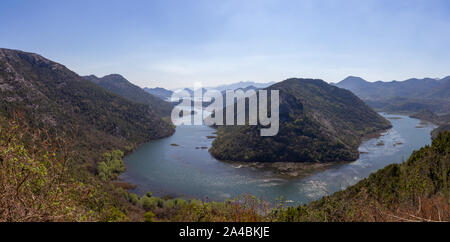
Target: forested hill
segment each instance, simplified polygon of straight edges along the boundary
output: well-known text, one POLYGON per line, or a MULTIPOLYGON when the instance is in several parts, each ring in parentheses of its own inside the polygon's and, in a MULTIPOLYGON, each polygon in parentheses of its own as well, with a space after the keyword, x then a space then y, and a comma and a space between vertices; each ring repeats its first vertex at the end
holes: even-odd
POLYGON ((165 121, 147 105, 135 103, 110 92, 81 77, 64 66, 36 54, 6 49, 0 49, 0 113, 4 116, 9 117, 14 113, 20 112, 24 114, 29 123, 34 127, 43 127, 47 128, 56 134, 66 134, 76 138, 76 145, 84 150, 99 153, 103 150, 111 148, 118 148, 128 146, 171 135, 174 131, 172 125, 165 121))
POLYGON ((153 95, 147 92, 143 89, 133 84, 126 79, 122 76, 118 74, 112 74, 99 78, 94 75, 86 76, 84 78, 95 83, 100 86, 111 92, 137 103, 145 104, 149 105, 154 112, 159 115, 165 117, 169 117, 173 108, 173 104, 170 103, 163 100, 159 97, 153 95))
POLYGON ((391 127, 390 122, 379 115, 351 92, 328 84, 322 80, 304 79, 289 79, 271 86, 267 90, 280 90, 280 127, 278 135, 271 137, 261 137, 259 131, 261 127, 255 126, 227 126, 219 127, 217 137, 210 151, 212 155, 221 160, 259 162, 320 162, 349 161, 357 159, 359 155, 358 148, 363 136, 386 129, 391 127))

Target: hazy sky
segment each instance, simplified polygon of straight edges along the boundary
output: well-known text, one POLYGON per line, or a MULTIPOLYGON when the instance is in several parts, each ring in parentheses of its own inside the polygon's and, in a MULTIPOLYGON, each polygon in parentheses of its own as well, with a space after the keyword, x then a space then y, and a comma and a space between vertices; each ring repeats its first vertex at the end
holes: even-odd
POLYGON ((100 76, 112 73, 122 74, 132 82, 142 87, 160 86, 170 88, 192 85, 195 80, 209 86, 248 80, 260 82, 279 81, 291 77, 310 77, 323 79, 329 82, 336 82, 350 75, 360 76, 370 81, 385 80, 402 80, 412 77, 442 77, 450 75, 450 0, 304 0, 283 1, 279 0, 146 0, 139 1, 84 0, 0 0, 0 47, 35 52, 63 64, 81 75, 93 74, 100 76))

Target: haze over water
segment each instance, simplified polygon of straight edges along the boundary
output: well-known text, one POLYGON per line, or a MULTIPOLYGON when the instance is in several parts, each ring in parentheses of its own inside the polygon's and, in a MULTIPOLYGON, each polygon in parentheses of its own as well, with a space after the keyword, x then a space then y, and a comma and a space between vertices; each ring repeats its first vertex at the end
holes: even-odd
POLYGON ((197 198, 207 200, 223 200, 242 195, 251 194, 266 200, 275 201, 282 197, 290 204, 306 203, 343 189, 356 183, 370 174, 392 163, 400 163, 406 160, 414 150, 431 143, 430 131, 434 128, 430 125, 418 129, 420 121, 406 116, 381 114, 392 122, 393 128, 385 133, 380 137, 363 142, 359 149, 362 153, 357 161, 341 165, 337 165, 324 171, 319 171, 310 176, 294 178, 281 177, 273 170, 250 167, 218 161, 209 154, 208 150, 211 146, 212 140, 206 137, 213 135, 214 129, 206 126, 178 126, 176 132, 173 136, 160 140, 150 142, 143 145, 125 159, 127 170, 120 178, 125 181, 137 185, 136 189, 132 191, 141 195, 149 191, 158 196, 170 195, 188 198, 197 198), (400 117, 401 119, 390 119, 393 117, 400 117))

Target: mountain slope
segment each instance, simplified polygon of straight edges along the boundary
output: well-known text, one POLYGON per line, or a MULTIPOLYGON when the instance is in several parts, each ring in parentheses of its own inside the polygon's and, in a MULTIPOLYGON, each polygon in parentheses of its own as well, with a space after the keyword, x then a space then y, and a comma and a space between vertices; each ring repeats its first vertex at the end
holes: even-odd
POLYGON ((72 136, 77 149, 83 150, 84 158, 91 161, 95 160, 93 156, 111 148, 120 148, 124 150, 129 146, 133 146, 139 143, 168 136, 174 132, 172 125, 164 121, 146 105, 135 103, 109 92, 91 82, 84 79, 60 64, 51 61, 36 54, 6 49, 0 49, 0 114, 10 117, 13 113, 20 112, 24 113, 29 123, 34 127, 45 127, 55 134, 72 136))
POLYGON ((390 123, 371 109, 357 97, 348 91, 328 84, 321 80, 303 79, 289 79, 271 86, 267 90, 280 90, 280 127, 278 135, 271 137, 260 137, 260 126, 225 126, 219 127, 217 137, 210 151, 213 156, 221 160, 259 162, 320 162, 349 161, 357 159, 359 155, 357 149, 363 136, 372 133, 391 127, 390 123))
POLYGON ((305 206, 294 208, 288 208, 279 213, 279 220, 284 221, 390 221, 450 221, 449 205, 450 201, 450 132, 446 131, 439 134, 432 144, 414 152, 404 164, 392 164, 372 174, 367 178, 353 186, 305 206))
POLYGON ((165 101, 160 98, 149 93, 145 91, 139 87, 131 83, 126 79, 122 76, 117 74, 112 74, 99 78, 94 75, 87 76, 83 77, 87 80, 91 81, 100 86, 111 92, 137 103, 145 104, 149 105, 154 112, 159 115, 165 117, 169 117, 171 113, 173 106, 171 103, 165 101))

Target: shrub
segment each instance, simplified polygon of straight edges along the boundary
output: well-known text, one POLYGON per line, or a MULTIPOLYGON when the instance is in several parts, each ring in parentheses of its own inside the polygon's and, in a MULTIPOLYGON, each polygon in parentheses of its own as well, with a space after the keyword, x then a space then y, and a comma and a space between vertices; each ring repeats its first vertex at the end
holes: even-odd
POLYGON ((153 212, 149 211, 145 213, 144 216, 144 221, 147 222, 154 222, 154 218, 155 216, 153 212))
POLYGON ((114 150, 111 152, 107 152, 103 154, 104 161, 100 162, 98 165, 97 169, 99 177, 104 181, 112 180, 117 178, 119 174, 125 171, 126 169, 123 159, 124 154, 122 151, 118 150, 114 150))
POLYGON ((141 203, 143 208, 147 211, 156 209, 156 208, 158 204, 157 199, 148 197, 147 196, 143 196, 141 199, 141 203))

